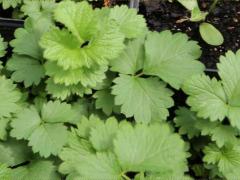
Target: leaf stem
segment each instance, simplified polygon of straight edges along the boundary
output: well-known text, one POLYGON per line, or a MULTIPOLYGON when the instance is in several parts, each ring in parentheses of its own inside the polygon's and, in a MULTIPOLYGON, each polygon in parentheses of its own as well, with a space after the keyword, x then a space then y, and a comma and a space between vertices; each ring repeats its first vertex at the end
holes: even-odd
POLYGON ((131 180, 131 178, 129 178, 126 174, 125 176, 125 172, 124 172, 120 175, 126 180, 131 180))
POLYGON ((143 73, 145 72, 140 72, 140 73, 135 75, 135 77, 139 77, 145 74, 143 73))
POLYGON ((209 12, 211 12, 215 9, 216 5, 217 4, 219 0, 214 0, 209 9, 209 12))

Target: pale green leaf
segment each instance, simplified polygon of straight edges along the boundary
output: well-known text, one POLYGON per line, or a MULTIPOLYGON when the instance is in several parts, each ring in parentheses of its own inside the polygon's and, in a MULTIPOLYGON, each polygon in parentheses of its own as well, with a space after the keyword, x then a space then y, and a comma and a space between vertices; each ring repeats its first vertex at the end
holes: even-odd
POLYGON ((4 56, 6 53, 6 48, 7 46, 6 41, 5 43, 1 35, 0 36, 0 58, 4 56))
POLYGON ((41 113, 43 121, 47 122, 48 123, 61 123, 68 122, 70 123, 76 116, 75 112, 72 108, 71 105, 64 102, 62 103, 59 101, 49 101, 48 103, 44 104, 43 105, 41 113))
POLYGON ((43 180, 62 180, 57 172, 57 168, 53 164, 51 161, 43 160, 36 160, 25 166, 21 166, 11 171, 11 175, 13 179, 22 180, 43 180))
POLYGON ((130 117, 134 116, 135 120, 138 122, 150 123, 148 122, 155 120, 159 121, 161 120, 165 120, 169 114, 168 109, 169 107, 173 106, 174 103, 171 97, 173 93, 165 87, 166 85, 162 82, 155 78, 143 78, 125 75, 120 75, 120 77, 116 78, 114 81, 116 85, 113 86, 112 94, 115 95, 115 105, 121 105, 121 111, 126 117, 130 117))
POLYGON ((85 94, 90 94, 92 93, 91 89, 83 87, 81 84, 74 85, 68 86, 64 86, 66 85, 54 83, 52 79, 48 79, 47 81, 47 85, 46 89, 48 93, 52 95, 53 97, 58 98, 62 100, 63 100, 69 97, 70 96, 75 94, 79 96, 83 96, 85 94))
POLYGON ((97 109, 102 109, 105 114, 109 116, 110 115, 111 115, 113 111, 118 107, 114 105, 114 97, 111 93, 111 90, 110 89, 106 89, 104 90, 100 90, 95 93, 93 97, 97 99, 96 100, 95 105, 97 109))
POLYGON ((201 23, 199 29, 201 36, 205 42, 209 44, 214 46, 218 46, 222 44, 223 44, 224 40, 223 36, 219 30, 211 24, 209 23, 203 22, 205 23, 201 23))
POLYGON ((26 142, 13 139, 11 139, 9 138, 8 140, 4 142, 0 142, 0 163, 3 163, 9 166, 15 166, 25 162, 31 159, 32 157, 32 153, 30 148, 28 147, 26 142))
POLYGON ((9 59, 7 63, 7 69, 11 71, 13 71, 11 78, 16 82, 24 82, 24 86, 27 87, 28 87, 34 84, 34 85, 38 85, 43 77, 45 76, 45 73, 43 65, 41 65, 39 61, 33 58, 25 56, 13 55, 12 58, 9 59))
POLYGON ((11 136, 16 138, 19 139, 28 139, 31 135, 41 123, 41 119, 35 107, 31 107, 25 109, 19 113, 18 114, 17 118, 12 120, 11 125, 13 129, 11 131, 11 136))
POLYGON ((234 145, 234 146, 219 148, 213 144, 211 144, 205 148, 204 151, 205 155, 203 159, 203 160, 209 164, 216 164, 219 170, 224 176, 227 179, 235 179, 235 178, 240 176, 240 149, 238 144, 234 145))
POLYGON ((204 65, 200 62, 196 60, 200 57, 201 53, 200 48, 195 41, 189 41, 187 35, 180 33, 173 34, 169 31, 164 31, 159 33, 157 32, 152 32, 147 35, 147 39, 145 43, 146 56, 146 60, 144 64, 144 74, 151 75, 155 75, 171 85, 173 87, 177 89, 181 87, 185 80, 186 80, 193 75, 200 74, 204 71, 204 65))
POLYGON ((143 68, 143 62, 145 57, 144 52, 144 43, 143 38, 142 38, 131 41, 129 41, 125 50, 118 58, 111 61, 110 60, 111 70, 114 71, 124 74, 129 74, 134 75, 135 73, 143 68))
POLYGON ((16 8, 17 6, 17 5, 21 4, 22 0, 0 0, 0 4, 2 4, 3 9, 7 9, 11 7, 16 8))
POLYGON ((44 157, 49 157, 51 154, 56 155, 61 151, 62 147, 66 144, 68 136, 68 132, 66 127, 62 124, 58 123, 54 124, 50 124, 46 123, 41 125, 36 128, 29 138, 29 146, 31 146, 33 150, 34 153, 39 152, 40 155, 44 157))
POLYGON ((138 171, 143 172, 170 172, 174 173, 178 172, 183 175, 186 170, 186 155, 184 142, 179 135, 172 133, 172 132, 167 124, 154 124, 149 126, 142 124, 138 124, 134 127, 128 124, 124 124, 118 132, 117 136, 114 142, 114 150, 118 158, 120 164, 122 168, 126 171, 134 172, 138 171))
POLYGON ((221 83, 214 78, 212 79, 205 75, 198 75, 191 78, 184 84, 183 88, 184 92, 190 95, 187 100, 188 105, 190 105, 192 110, 197 112, 198 117, 208 118, 212 121, 221 120, 223 120, 227 114, 228 113, 227 104, 226 105, 227 100, 223 89, 221 83))
POLYGON ((8 79, 5 78, 5 76, 0 76, 0 100, 1 98, 0 105, 0 118, 5 117, 11 117, 12 112, 13 113, 15 113, 20 109, 20 105, 19 102, 21 98, 21 93, 16 89, 16 85, 12 83, 12 81, 8 79))
POLYGON ((145 20, 142 15, 138 15, 136 9, 131 9, 126 6, 127 5, 123 5, 121 6, 116 6, 111 9, 110 12, 109 18, 115 20, 119 26, 120 27, 120 31, 127 37, 125 38, 134 38, 138 37, 142 35, 146 32, 146 24, 145 20))
POLYGON ((90 135, 90 140, 94 148, 98 151, 105 151, 109 150, 113 148, 113 140, 115 137, 119 127, 118 128, 118 123, 116 119, 114 118, 108 118, 105 123, 101 123, 99 124, 95 127, 91 128, 90 135))
POLYGON ((0 139, 2 140, 6 140, 7 138, 8 133, 7 129, 9 125, 10 119, 11 118, 0 118, 0 139))

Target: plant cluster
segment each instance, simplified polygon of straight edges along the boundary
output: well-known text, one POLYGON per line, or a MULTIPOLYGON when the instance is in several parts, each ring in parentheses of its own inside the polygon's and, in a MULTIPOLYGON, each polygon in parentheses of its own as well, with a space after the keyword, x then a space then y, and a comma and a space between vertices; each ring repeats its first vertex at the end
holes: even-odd
POLYGON ((109 8, 93 9, 89 3, 66 0, 62 2, 45 2, 36 6, 34 1, 23 7, 26 18, 24 27, 16 29, 13 40, 9 43, 12 50, 11 58, 6 55, 7 44, 0 36, 0 55, 1 59, 0 74, 0 179, 13 180, 58 180, 62 179, 73 180, 97 180, 102 179, 106 180, 183 179, 205 178, 218 179, 227 179, 231 180, 240 177, 240 125, 238 118, 240 114, 240 51, 234 53, 230 51, 220 58, 218 65, 218 73, 220 78, 211 78, 204 73, 205 66, 198 60, 201 55, 201 49, 197 42, 191 40, 183 33, 173 33, 169 31, 155 32, 148 30, 145 20, 142 15, 138 15, 136 10, 129 9, 126 5, 109 8), (188 96, 185 107, 177 107, 176 95, 177 91, 182 91, 188 96))

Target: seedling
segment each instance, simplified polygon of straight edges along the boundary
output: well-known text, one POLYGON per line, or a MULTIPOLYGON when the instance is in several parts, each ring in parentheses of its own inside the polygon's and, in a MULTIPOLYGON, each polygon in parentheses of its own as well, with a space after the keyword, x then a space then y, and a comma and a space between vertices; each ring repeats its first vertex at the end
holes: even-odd
MULTIPOLYGON (((197 0, 176 0, 180 3, 187 9, 190 11, 191 11, 191 17, 189 18, 184 19, 181 21, 189 20, 193 22, 202 22, 199 27, 200 34, 203 40, 207 43, 211 45, 216 46, 221 45, 224 41, 223 35, 221 33, 218 29, 211 24, 206 22, 204 22, 206 18, 206 16, 210 13, 201 11, 198 5, 198 4, 197 0)), ((216 5, 218 1, 219 0, 214 0, 209 10, 209 11, 213 10, 216 5)))

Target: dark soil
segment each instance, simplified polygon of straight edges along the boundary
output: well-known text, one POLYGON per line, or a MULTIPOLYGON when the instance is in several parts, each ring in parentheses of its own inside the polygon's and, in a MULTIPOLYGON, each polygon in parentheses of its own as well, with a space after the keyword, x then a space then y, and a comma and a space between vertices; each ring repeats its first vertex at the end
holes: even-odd
MULTIPOLYGON (((240 47, 240 1, 230 0, 223 0, 217 4, 215 8, 207 17, 206 21, 211 23, 221 31, 223 35, 225 40, 223 45, 215 47, 207 44, 200 37, 198 28, 200 23, 195 23, 187 21, 180 23, 176 23, 181 19, 187 16, 190 17, 190 13, 180 4, 176 2, 172 3, 167 1, 151 0, 145 0, 145 2, 140 5, 140 13, 146 17, 148 25, 151 30, 161 31, 164 30, 169 29, 175 32, 184 32, 188 34, 191 39, 198 41, 200 46, 202 47, 203 53, 201 59, 201 61, 205 64, 207 68, 216 68, 216 64, 219 60, 219 56, 224 54, 228 50, 237 51, 240 47)), ((212 0, 199 0, 199 4, 201 9, 207 11, 211 4, 212 0)))

